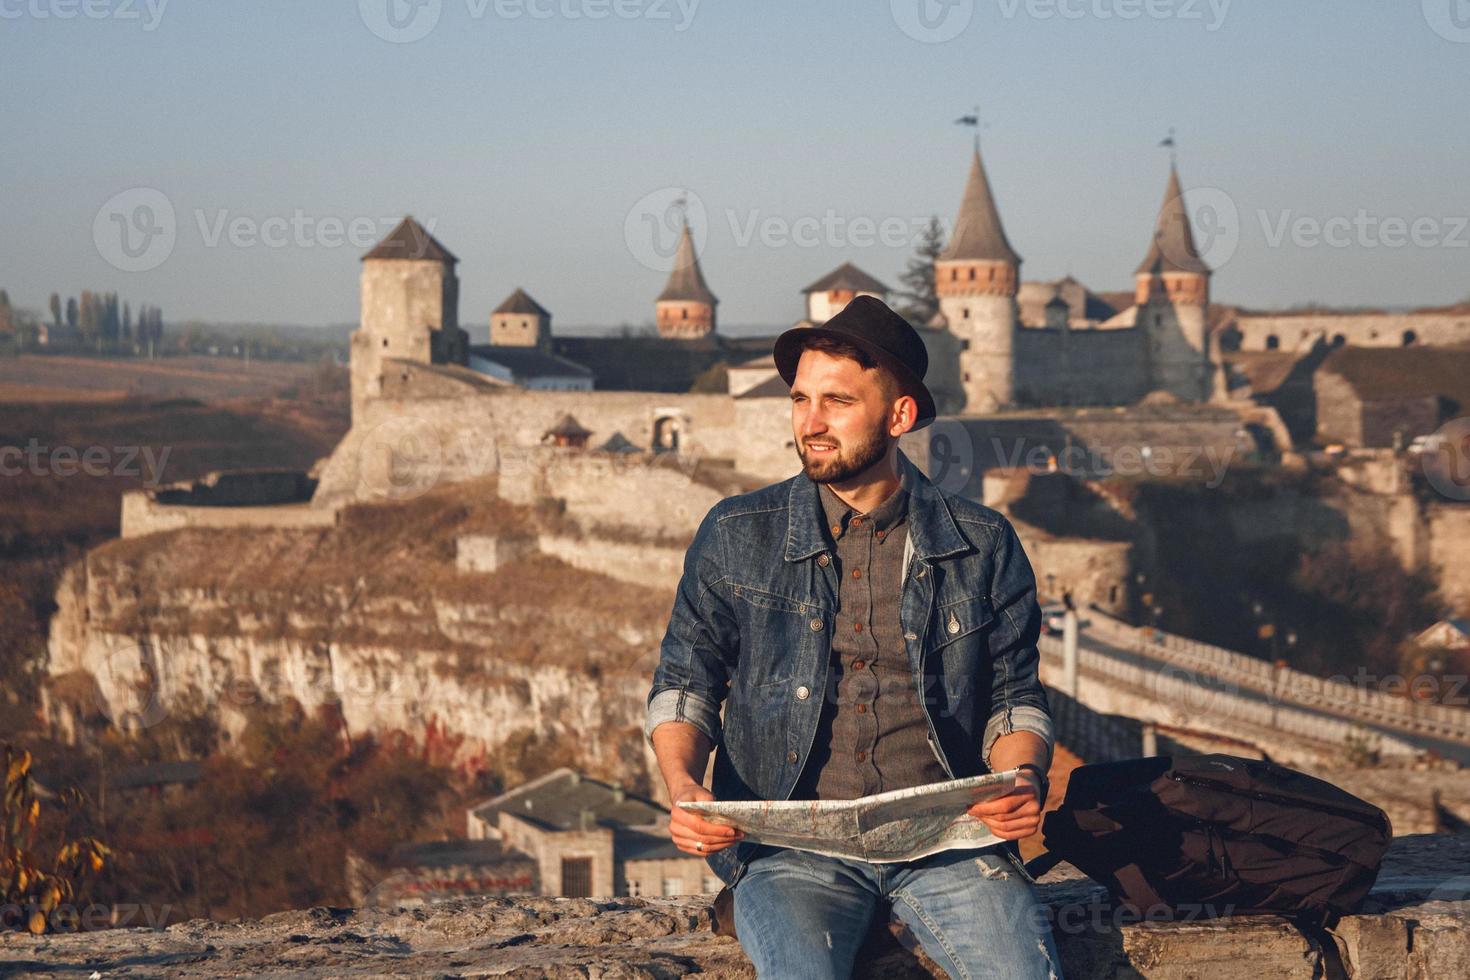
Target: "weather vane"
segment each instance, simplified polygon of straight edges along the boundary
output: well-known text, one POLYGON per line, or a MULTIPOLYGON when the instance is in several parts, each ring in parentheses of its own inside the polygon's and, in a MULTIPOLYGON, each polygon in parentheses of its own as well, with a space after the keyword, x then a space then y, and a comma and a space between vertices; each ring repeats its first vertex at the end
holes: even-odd
POLYGON ((1171 126, 1168 131, 1168 135, 1160 142, 1159 147, 1168 148, 1170 152, 1170 156, 1171 166, 1177 164, 1177 145, 1175 135, 1175 128, 1171 126))
POLYGON ((980 113, 980 107, 976 105, 972 114, 964 115, 953 121, 955 124, 974 128, 974 143, 977 153, 979 148, 979 130, 988 127, 988 123, 983 122, 980 113))

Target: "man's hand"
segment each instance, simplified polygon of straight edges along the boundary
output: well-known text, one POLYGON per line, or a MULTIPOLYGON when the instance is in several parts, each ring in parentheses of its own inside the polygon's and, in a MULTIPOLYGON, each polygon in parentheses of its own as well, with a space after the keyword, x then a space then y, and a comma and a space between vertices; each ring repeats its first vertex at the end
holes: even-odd
POLYGON ((1015 840, 1026 837, 1036 832, 1040 825, 1042 805, 1040 779, 1030 770, 1021 770, 1017 772, 1014 790, 1006 795, 977 803, 970 807, 967 812, 985 823, 996 836, 1004 840, 1015 840))
POLYGON ((705 856, 731 846, 743 838, 744 834, 732 827, 710 822, 677 804, 687 801, 710 801, 716 799, 711 792, 699 784, 690 784, 679 790, 671 793, 672 811, 670 823, 670 834, 675 845, 681 850, 696 856, 705 856))

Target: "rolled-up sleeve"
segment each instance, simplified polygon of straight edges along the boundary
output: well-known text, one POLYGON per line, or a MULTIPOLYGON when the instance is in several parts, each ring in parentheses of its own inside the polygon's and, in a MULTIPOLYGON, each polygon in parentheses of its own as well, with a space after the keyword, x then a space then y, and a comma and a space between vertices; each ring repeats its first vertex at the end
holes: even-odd
POLYGON ((1007 521, 998 535, 994 552, 991 598, 996 614, 996 623, 990 635, 990 649, 994 666, 990 716, 983 735, 982 756, 988 766, 993 745, 998 738, 1019 731, 1031 731, 1045 742, 1049 761, 1054 746, 1055 736, 1048 700, 1039 679, 1039 656, 1036 645, 1040 633, 1041 617, 1036 597, 1034 573, 1012 525, 1007 521))
POLYGON ((730 674, 738 649, 738 630, 727 600, 728 584, 725 576, 717 520, 717 506, 704 518, 689 548, 647 702, 644 732, 651 745, 653 729, 667 720, 691 723, 718 745, 721 731, 720 709, 727 694, 730 674))

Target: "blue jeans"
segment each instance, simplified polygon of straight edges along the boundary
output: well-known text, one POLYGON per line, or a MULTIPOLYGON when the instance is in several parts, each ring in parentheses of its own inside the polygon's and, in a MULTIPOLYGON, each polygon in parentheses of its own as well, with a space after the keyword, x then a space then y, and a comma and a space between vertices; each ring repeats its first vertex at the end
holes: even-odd
POLYGON ((735 921, 740 943, 763 979, 850 978, 855 958, 868 930, 879 899, 885 897, 928 954, 953 978, 996 978, 1000 980, 1059 980, 1060 972, 1050 927, 1029 883, 1011 857, 999 847, 947 851, 911 862, 879 864, 828 857, 790 849, 761 847, 734 888, 735 921))

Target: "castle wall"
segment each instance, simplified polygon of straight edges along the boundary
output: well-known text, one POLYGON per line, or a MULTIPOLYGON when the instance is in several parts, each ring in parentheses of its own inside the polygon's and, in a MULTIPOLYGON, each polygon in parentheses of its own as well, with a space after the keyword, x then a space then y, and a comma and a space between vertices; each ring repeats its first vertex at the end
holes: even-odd
POLYGON ((734 456, 735 468, 742 472, 774 482, 788 478, 801 470, 792 430, 790 399, 786 397, 740 399, 735 400, 735 429, 739 436, 734 456))
POLYGON ((1464 548, 1464 542, 1470 539, 1470 507, 1462 503, 1429 504, 1425 509, 1427 528, 1426 539, 1429 565, 1438 566, 1437 580, 1441 594, 1448 603, 1462 611, 1470 607, 1470 549, 1464 548))
POLYGON ((1137 329, 1061 330, 1042 328, 1021 328, 1016 331, 1014 344, 1015 356, 1016 398, 1020 404, 1049 405, 1116 405, 1133 403, 1148 392, 1147 371, 1141 331, 1137 329))
MULTIPOLYGON (((772 446, 754 438, 736 422, 736 401, 723 394, 652 394, 644 392, 573 392, 502 389, 479 391, 450 372, 415 369, 408 367, 409 380, 386 385, 387 394, 403 396, 372 399, 354 417, 354 424, 325 465, 314 504, 326 507, 349 499, 410 499, 441 483, 463 481, 499 472, 502 449, 534 447, 565 413, 572 413, 592 434, 587 444, 595 449, 618 431, 642 449, 654 445, 657 433, 678 432, 679 454, 690 459, 738 460, 741 472, 777 480, 796 471, 788 463, 789 421, 783 438, 772 446)), ((745 424, 755 425, 764 412, 786 411, 784 399, 762 399, 773 404, 745 409, 745 424)))
POLYGON ((543 500, 563 501, 567 515, 587 528, 630 529, 663 535, 682 541, 690 540, 707 512, 726 495, 720 491, 694 481, 679 467, 652 463, 642 454, 615 455, 568 449, 540 449, 529 452, 508 451, 502 456, 499 495, 513 503, 531 505, 543 500))
POLYGON ((1319 337, 1329 341, 1340 334, 1348 345, 1371 347, 1403 347, 1405 331, 1412 331, 1417 344, 1434 346, 1470 343, 1470 313, 1384 314, 1237 315, 1234 326, 1241 333, 1241 350, 1254 351, 1270 349, 1269 338, 1275 337, 1279 349, 1307 351, 1319 337))

